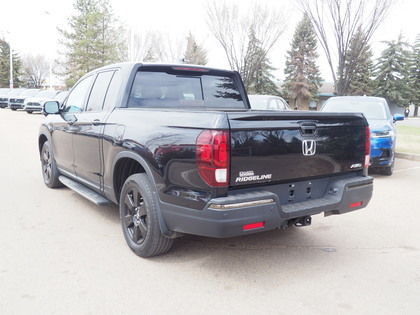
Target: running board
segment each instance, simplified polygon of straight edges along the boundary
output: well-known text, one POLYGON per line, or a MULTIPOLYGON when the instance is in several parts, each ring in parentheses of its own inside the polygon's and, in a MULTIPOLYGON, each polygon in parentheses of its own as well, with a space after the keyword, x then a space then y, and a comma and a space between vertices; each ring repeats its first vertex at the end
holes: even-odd
POLYGON ((60 177, 59 175, 59 181, 64 185, 71 189, 85 198, 99 206, 106 205, 110 204, 111 202, 107 199, 94 191, 79 183, 65 176, 61 175, 60 177))

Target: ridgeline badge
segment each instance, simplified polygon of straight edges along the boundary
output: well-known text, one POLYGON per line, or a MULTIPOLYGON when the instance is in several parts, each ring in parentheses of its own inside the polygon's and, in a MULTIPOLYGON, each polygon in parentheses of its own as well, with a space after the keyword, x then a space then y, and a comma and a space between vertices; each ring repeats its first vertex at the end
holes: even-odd
POLYGON ((239 177, 237 177, 235 181, 236 183, 241 182, 254 181, 267 180, 271 180, 272 174, 256 175, 254 175, 254 171, 243 171, 239 172, 239 177))

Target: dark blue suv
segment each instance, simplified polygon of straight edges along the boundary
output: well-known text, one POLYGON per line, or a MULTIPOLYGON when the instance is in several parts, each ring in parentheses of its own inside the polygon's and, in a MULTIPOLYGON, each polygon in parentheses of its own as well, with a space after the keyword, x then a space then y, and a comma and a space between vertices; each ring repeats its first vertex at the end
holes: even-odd
POLYGON ((356 96, 344 96, 340 97, 331 97, 322 107, 321 111, 328 112, 362 112, 368 121, 371 133, 371 143, 370 168, 376 169, 386 175, 392 175, 395 161, 395 155, 396 133, 395 122, 399 120, 403 120, 404 116, 399 114, 391 115, 387 101, 383 98, 378 97, 356 96))

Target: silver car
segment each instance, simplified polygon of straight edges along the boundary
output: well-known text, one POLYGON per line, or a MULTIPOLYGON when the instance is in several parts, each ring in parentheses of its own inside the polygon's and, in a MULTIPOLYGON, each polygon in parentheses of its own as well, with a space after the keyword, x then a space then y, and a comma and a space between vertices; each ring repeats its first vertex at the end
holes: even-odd
POLYGON ((44 90, 39 92, 36 96, 27 98, 25 100, 23 109, 28 113, 36 112, 40 112, 42 111, 44 102, 48 100, 52 100, 55 99, 56 95, 61 92, 54 90, 44 90))
POLYGON ((248 95, 252 111, 253 110, 270 110, 283 111, 287 111, 291 110, 289 106, 286 101, 282 98, 278 96, 270 95, 248 95))
POLYGON ((38 94, 41 91, 38 89, 22 89, 22 91, 16 95, 14 94, 15 95, 9 97, 9 108, 12 110, 23 109, 25 99, 29 97, 32 97, 38 94))

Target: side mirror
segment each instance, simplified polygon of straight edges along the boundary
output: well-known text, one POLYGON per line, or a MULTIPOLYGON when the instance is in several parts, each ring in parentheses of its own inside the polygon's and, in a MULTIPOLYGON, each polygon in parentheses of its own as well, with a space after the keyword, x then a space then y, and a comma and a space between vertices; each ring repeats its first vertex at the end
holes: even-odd
POLYGON ((53 114, 57 114, 60 112, 59 103, 60 102, 54 101, 49 101, 44 104, 44 110, 43 110, 45 115, 53 114))
POLYGON ((394 114, 393 118, 394 122, 396 121, 400 121, 404 120, 404 115, 400 114, 394 114))

